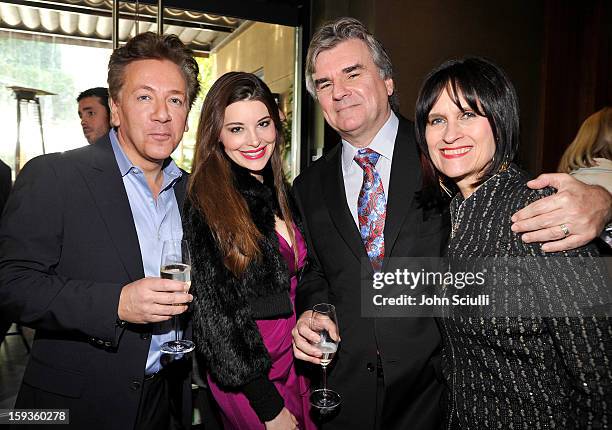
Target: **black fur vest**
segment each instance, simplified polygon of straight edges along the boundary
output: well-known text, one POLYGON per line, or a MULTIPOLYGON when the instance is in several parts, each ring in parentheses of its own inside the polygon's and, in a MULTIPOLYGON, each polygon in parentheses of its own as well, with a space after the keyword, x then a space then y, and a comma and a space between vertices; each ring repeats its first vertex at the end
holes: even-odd
POLYGON ((272 189, 256 180, 246 170, 234 165, 235 184, 245 199, 255 225, 263 236, 260 245, 262 260, 250 264, 241 278, 237 278, 225 267, 216 242, 200 211, 187 199, 184 210, 184 236, 189 242, 192 259, 192 284, 190 292, 194 295, 193 308, 194 341, 197 349, 196 359, 202 360, 213 378, 221 386, 227 388, 237 388, 261 376, 266 376, 271 366, 271 361, 255 322, 256 319, 269 319, 289 316, 294 311, 289 297, 290 279, 287 265, 279 250, 279 242, 275 232, 275 215, 278 205, 272 189))

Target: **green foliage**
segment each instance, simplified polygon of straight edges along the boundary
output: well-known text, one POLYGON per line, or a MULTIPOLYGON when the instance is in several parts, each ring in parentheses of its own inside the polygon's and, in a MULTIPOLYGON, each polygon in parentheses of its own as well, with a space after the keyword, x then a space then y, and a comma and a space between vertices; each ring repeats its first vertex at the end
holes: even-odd
POLYGON ((200 70, 199 80, 201 87, 201 91, 199 96, 194 103, 191 109, 188 122, 189 126, 189 131, 184 136, 182 142, 182 150, 179 156, 175 157, 176 162, 180 167, 189 172, 191 171, 196 140, 196 136, 198 124, 203 103, 205 97, 213 83, 212 74, 212 61, 210 58, 196 57, 200 70))
POLYGON ((48 96, 54 118, 58 120, 67 120, 74 117, 74 99, 75 89, 73 79, 62 67, 61 47, 55 44, 33 40, 26 40, 4 36, 0 36, 0 74, 0 84, 7 85, 14 85, 34 88, 58 94, 54 96, 48 96))

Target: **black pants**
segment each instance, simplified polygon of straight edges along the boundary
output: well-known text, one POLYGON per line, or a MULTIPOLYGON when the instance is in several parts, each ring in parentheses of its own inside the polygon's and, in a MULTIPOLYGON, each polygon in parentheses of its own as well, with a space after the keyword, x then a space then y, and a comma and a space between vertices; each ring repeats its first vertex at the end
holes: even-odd
POLYGON ((385 390, 384 381, 384 375, 382 367, 382 364, 380 360, 380 355, 377 358, 377 376, 376 399, 375 427, 375 430, 382 430, 382 415, 384 400, 384 394, 385 390))
POLYGON ((182 412, 182 379, 178 378, 169 370, 162 370, 151 378, 147 378, 143 381, 141 397, 135 426, 135 430, 178 430, 184 428, 181 421, 182 412))

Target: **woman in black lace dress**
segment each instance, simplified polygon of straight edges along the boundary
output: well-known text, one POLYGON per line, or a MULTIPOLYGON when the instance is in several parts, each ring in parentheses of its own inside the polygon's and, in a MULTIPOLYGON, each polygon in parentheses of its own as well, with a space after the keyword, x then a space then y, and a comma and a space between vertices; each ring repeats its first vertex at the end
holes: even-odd
MULTIPOLYGON (((453 196, 450 207, 452 226, 448 255, 451 262, 470 262, 471 268, 488 265, 487 282, 476 293, 488 293, 494 306, 447 306, 439 323, 443 336, 443 372, 449 391, 446 427, 466 429, 612 428, 612 332, 606 308, 595 315, 593 308, 611 303, 604 298, 610 279, 600 263, 595 246, 587 246, 571 251, 545 255, 538 244, 526 244, 511 229, 511 215, 527 204, 553 192, 532 190, 525 185, 529 178, 513 163, 519 140, 519 119, 516 93, 506 75, 496 66, 479 58, 445 62, 426 78, 417 100, 416 127, 424 168, 424 205, 440 199, 440 188, 453 196)), ((562 224, 559 231, 567 234, 568 227, 562 224)))

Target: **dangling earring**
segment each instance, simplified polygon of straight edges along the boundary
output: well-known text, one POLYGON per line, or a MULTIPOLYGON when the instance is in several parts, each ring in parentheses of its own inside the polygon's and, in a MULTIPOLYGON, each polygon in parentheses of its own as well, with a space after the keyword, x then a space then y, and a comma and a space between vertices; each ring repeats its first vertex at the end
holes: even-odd
POLYGON ((438 180, 440 188, 450 197, 451 197, 452 199, 453 195, 450 190, 443 182, 442 178, 439 176, 438 175, 438 180))

